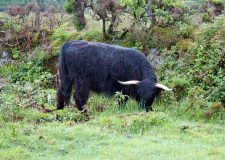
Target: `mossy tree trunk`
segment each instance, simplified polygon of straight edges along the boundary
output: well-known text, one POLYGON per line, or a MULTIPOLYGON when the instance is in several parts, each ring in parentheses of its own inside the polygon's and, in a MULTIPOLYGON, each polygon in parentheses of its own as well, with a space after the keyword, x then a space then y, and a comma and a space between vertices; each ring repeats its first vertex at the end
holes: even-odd
POLYGON ((112 13, 111 23, 110 24, 107 31, 108 34, 113 34, 114 30, 114 26, 116 19, 117 15, 114 13, 112 13))
POLYGON ((76 0, 76 6, 74 8, 74 16, 76 17, 76 21, 78 22, 74 22, 78 24, 75 24, 75 25, 78 30, 81 30, 85 28, 86 24, 85 16, 84 15, 85 6, 84 2, 85 4, 84 0, 76 0))
POLYGON ((40 29, 40 0, 36 0, 36 4, 34 5, 36 5, 35 16, 35 22, 34 22, 36 30, 39 31, 40 29))
POLYGON ((153 6, 154 0, 148 0, 148 3, 146 9, 147 7, 147 14, 151 22, 151 27, 155 26, 156 24, 156 19, 155 14, 153 8, 153 6))
POLYGON ((109 39, 110 38, 107 33, 106 30, 106 21, 103 17, 102 21, 103 25, 102 27, 104 28, 102 28, 103 36, 104 39, 109 39))

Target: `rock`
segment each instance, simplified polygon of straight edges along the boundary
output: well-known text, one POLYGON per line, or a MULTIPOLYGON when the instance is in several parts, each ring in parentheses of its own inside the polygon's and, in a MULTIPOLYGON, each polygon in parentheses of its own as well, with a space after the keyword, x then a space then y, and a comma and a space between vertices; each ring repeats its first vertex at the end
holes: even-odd
POLYGON ((5 87, 9 85, 5 79, 3 79, 0 75, 0 93, 1 91, 1 90, 5 87))
POLYGON ((30 82, 26 82, 23 88, 23 92, 24 91, 28 93, 32 92, 34 89, 34 88, 30 82))
POLYGON ((59 57, 58 56, 55 56, 48 58, 44 60, 44 66, 50 70, 54 75, 58 73, 59 63, 59 57))
POLYGON ((9 53, 5 51, 1 51, 0 54, 0 59, 5 59, 9 58, 9 53))
POLYGON ((10 62, 11 58, 10 60, 9 53, 5 51, 0 51, 0 69, 3 65, 4 64, 10 62))
POLYGON ((0 26, 3 26, 4 24, 4 23, 1 19, 0 21, 0 26))
POLYGON ((152 66, 154 70, 159 66, 157 65, 159 65, 164 62, 163 61, 162 55, 161 57, 158 50, 154 48, 155 49, 151 49, 151 50, 147 57, 148 60, 152 66))

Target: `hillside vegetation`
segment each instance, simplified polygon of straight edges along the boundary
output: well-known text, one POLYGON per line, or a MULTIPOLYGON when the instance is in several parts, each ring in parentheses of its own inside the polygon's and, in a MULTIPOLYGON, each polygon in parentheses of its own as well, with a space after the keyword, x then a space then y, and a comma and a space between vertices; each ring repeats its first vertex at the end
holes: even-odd
POLYGON ((93 13, 86 10, 83 14, 76 14, 77 8, 73 1, 67 0, 64 6, 66 13, 57 6, 48 6, 39 13, 36 6, 28 4, 20 6, 20 12, 13 7, 5 12, 0 12, 0 61, 8 52, 10 61, 1 66, 0 62, 0 159, 6 160, 17 159, 113 159, 210 159, 221 160, 225 157, 225 46, 225 25, 224 2, 219 0, 199 1, 197 6, 191 1, 170 1, 164 0, 160 3, 154 0, 151 6, 146 2, 137 5, 136 1, 122 0, 115 4, 113 9, 107 8, 108 2, 99 8, 98 3, 93 3, 93 13), (112 97, 107 97, 101 94, 91 93, 87 106, 87 114, 78 111, 72 98, 69 106, 62 110, 48 113, 49 109, 55 109, 56 105, 55 97, 58 84, 58 57, 60 48, 63 43, 72 40, 82 40, 102 42, 138 49, 148 56, 153 49, 157 51, 163 62, 156 65, 156 73, 158 81, 174 89, 174 94, 163 93, 153 104, 153 112, 145 113, 136 102, 129 98, 128 102, 122 105, 118 105, 118 99, 124 100, 124 96, 119 92, 112 97), (144 10, 148 11, 143 15, 144 10), (104 12, 104 17, 100 15, 104 12))

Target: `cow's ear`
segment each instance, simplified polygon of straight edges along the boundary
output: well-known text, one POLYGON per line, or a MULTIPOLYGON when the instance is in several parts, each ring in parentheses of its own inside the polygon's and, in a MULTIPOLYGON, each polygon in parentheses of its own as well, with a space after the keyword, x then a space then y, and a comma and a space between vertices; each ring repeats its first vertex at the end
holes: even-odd
POLYGON ((172 89, 171 89, 166 86, 162 84, 156 83, 155 86, 157 88, 159 88, 165 91, 170 91, 170 92, 174 90, 172 89))
POLYGON ((141 82, 136 80, 126 81, 121 81, 117 80, 118 82, 119 83, 123 85, 137 85, 141 82))

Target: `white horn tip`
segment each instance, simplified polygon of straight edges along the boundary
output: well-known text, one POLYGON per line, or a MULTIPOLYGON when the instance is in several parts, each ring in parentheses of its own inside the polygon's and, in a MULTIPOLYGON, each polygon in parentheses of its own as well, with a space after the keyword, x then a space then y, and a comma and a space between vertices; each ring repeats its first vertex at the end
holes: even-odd
POLYGON ((155 87, 156 86, 158 88, 162 89, 166 91, 170 91, 169 92, 173 91, 173 89, 171 89, 166 86, 162 84, 156 83, 155 87))

